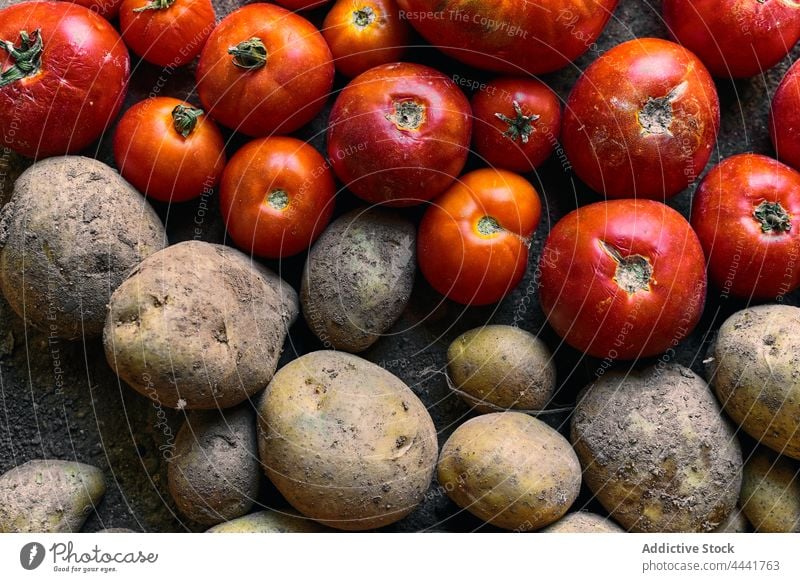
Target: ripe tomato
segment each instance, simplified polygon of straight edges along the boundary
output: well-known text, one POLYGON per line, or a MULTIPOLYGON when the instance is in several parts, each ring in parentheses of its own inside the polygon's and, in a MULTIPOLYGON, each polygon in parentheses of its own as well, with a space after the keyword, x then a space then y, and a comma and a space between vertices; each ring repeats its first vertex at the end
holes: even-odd
POLYGON ((319 7, 327 3, 330 0, 275 0, 275 3, 280 5, 292 11, 306 10, 319 7))
POLYGON ((800 60, 791 66, 782 80, 774 95, 771 108, 769 125, 771 138, 778 158, 796 169, 800 169, 800 64, 800 60))
POLYGON ((184 65, 192 61, 201 51, 216 22, 216 17, 211 0, 123 0, 120 10, 120 27, 123 40, 135 53, 147 61, 162 67, 171 66, 175 67, 184 65))
POLYGON ((422 36, 449 55, 469 65, 494 71, 516 74, 549 72, 562 68, 592 47, 618 4, 618 0, 539 0, 535 1, 501 0, 398 0, 401 18, 409 20, 422 36))
POLYGON ((224 125, 248 135, 255 136, 292 132, 311 120, 323 107, 333 83, 334 68, 330 51, 318 30, 304 18, 272 4, 254 3, 243 7, 230 14, 214 30, 203 48, 197 70, 197 87, 201 102, 210 115, 224 125))
POLYGON ((448 77, 431 68, 412 63, 395 63, 376 67, 360 75, 342 90, 331 111, 327 136, 328 154, 336 174, 354 194, 371 203, 386 203, 392 206, 409 206, 429 200, 443 192, 463 169, 468 154, 471 130, 470 102, 448 77))
POLYGON ((129 109, 121 118, 114 137, 114 156, 121 175, 139 190, 154 199, 165 202, 183 202, 211 191, 217 184, 225 166, 224 139, 218 128, 202 111, 181 100, 168 97, 157 97, 140 102, 129 109))
POLYGON ((483 305, 499 301, 520 282, 526 270, 530 240, 540 220, 541 206, 538 194, 531 184, 519 175, 507 171, 486 168, 474 171, 463 176, 428 208, 419 227, 417 256, 422 273, 434 289, 456 302, 469 305, 483 305))
POLYGON ((537 167, 549 157, 558 141, 561 127, 561 111, 558 97, 543 83, 535 79, 515 78, 501 78, 487 84, 474 95, 471 102, 474 119, 473 146, 489 165, 520 172, 527 172, 537 167))
POLYGON ((225 169, 220 187, 220 207, 229 234, 237 246, 262 257, 279 258, 291 256, 306 250, 323 231, 331 219, 335 200, 335 182, 326 161, 311 145, 297 139, 277 136, 255 140, 247 144, 234 155, 225 169))
POLYGON ((750 77, 761 73, 772 67, 785 57, 800 38, 800 4, 794 1, 776 0, 664 0, 663 5, 664 18, 671 32, 678 41, 697 55, 713 75, 723 77, 750 77))
POLYGON ((25 2, 0 10, 0 129, 4 145, 25 156, 38 158, 80 151, 98 138, 118 113, 127 90, 130 68, 128 53, 118 34, 108 22, 84 7, 66 2, 25 2))
POLYGON ((372 67, 401 60, 408 43, 409 27, 407 23, 399 18, 397 5, 394 0, 337 0, 326 16, 323 24, 322 33, 332 52, 336 69, 345 76, 354 77, 372 67))
POLYGON ((665 40, 645 38, 625 42, 608 51, 591 65, 577 82, 568 100, 562 130, 563 147, 578 176, 593 189, 611 198, 634 197, 660 199, 677 194, 697 178, 709 160, 719 128, 719 103, 713 80, 697 57, 681 46, 665 40))
POLYGON ((710 279, 725 293, 740 297, 774 300, 800 287, 800 173, 770 158, 754 154, 743 154, 728 158, 711 170, 698 187, 693 203, 692 224, 706 253, 710 279))
POLYGON ((706 290, 705 260, 701 246, 689 223, 676 211, 657 201, 626 199, 591 204, 577 209, 558 222, 550 233, 540 258, 540 300, 551 327, 573 347, 596 357, 626 360, 656 355, 672 348, 694 329, 702 313, 706 290))
POLYGON ((120 6, 123 0, 70 0, 85 7, 109 20, 112 20, 118 16, 120 6))

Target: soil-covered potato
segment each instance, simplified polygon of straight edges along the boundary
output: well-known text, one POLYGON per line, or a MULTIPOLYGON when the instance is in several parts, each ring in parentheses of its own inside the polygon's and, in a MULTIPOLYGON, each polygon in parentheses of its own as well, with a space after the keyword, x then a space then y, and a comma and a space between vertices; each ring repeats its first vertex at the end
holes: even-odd
POLYGON ((609 519, 596 514, 583 511, 579 511, 568 514, 549 526, 540 531, 543 533, 624 533, 626 532, 615 523, 609 519))
POLYGON ((116 533, 139 533, 134 530, 126 528, 105 528, 107 529, 98 530, 96 533, 100 534, 105 533, 111 534, 116 533))
POLYGON ((283 295, 241 256, 235 249, 199 241, 188 241, 171 246, 153 255, 141 263, 113 294, 104 331, 104 345, 109 364, 122 379, 143 395, 171 408, 208 409, 232 407, 264 388, 274 374, 286 334, 286 308, 283 295))
POLYGON ((800 533, 800 463, 786 457, 781 456, 766 448, 757 448, 744 465, 740 502, 744 513, 757 532, 790 533, 800 533))
POLYGON ((366 530, 393 523, 411 512, 422 499, 431 482, 437 455, 437 434, 430 416, 422 402, 400 379, 377 365, 350 354, 331 351, 316 351, 298 358, 278 371, 265 392, 259 407, 259 445, 261 460, 267 475, 292 506, 306 516, 332 527, 347 530, 366 530))
POLYGON ((168 485, 170 493, 182 515, 200 524, 209 526, 243 516, 251 509, 258 494, 260 471, 256 439, 255 416, 252 410, 243 406, 223 413, 216 411, 193 411, 178 433, 173 454, 168 467, 168 485))
POLYGON ((482 413, 497 411, 503 409, 540 410, 546 407, 553 395, 556 384, 556 368, 552 355, 544 342, 532 334, 516 327, 504 325, 488 325, 467 332, 455 339, 448 349, 448 374, 454 390, 469 404, 482 413))
POLYGON ((749 434, 765 445, 782 454, 800 460, 800 431, 797 426, 800 421, 800 308, 786 305, 762 305, 745 309, 734 314, 723 323, 709 352, 710 381, 727 414, 749 434))
POLYGON ((741 509, 738 506, 712 533, 752 533, 752 527, 741 509))
POLYGON ((31 161, 13 152, 12 150, 0 147, 0 210, 8 202, 12 194, 15 181, 27 167, 31 166, 31 161))
POLYGON ((266 510, 253 513, 233 520, 222 523, 211 528, 205 533, 316 533, 330 531, 311 519, 273 510, 266 510))
POLYGON ((310 251, 303 275, 300 294, 303 313, 308 325, 327 347, 355 353, 365 350, 393 325, 407 305, 412 290, 416 268, 416 235, 414 226, 404 218, 380 208, 355 210, 342 216, 329 226, 310 251))
POLYGON ((580 464, 568 441, 544 422, 519 412, 489 413, 472 419, 457 428, 444 445, 438 464, 438 481, 455 503, 488 523, 508 530, 534 531, 556 521, 565 514, 578 496, 581 483, 580 464))
POLYGON ((78 532, 89 515, 104 495, 106 488, 102 471, 95 467, 81 463, 58 460, 32 460, 11 470, 0 476, 0 533, 61 533, 78 532))
POLYGON ((12 198, 0 213, 0 286, 11 307, 30 324, 54 336, 69 339, 97 336, 102 332, 109 298, 131 269, 167 244, 164 227, 149 203, 111 168, 96 160, 78 156, 48 158, 35 163, 16 180, 12 198))
POLYGON ((572 439, 583 469, 586 483, 613 518, 626 530, 640 532, 709 532, 719 526, 735 508, 741 482, 742 454, 732 429, 723 417, 719 406, 705 382, 690 370, 676 364, 659 364, 642 371, 610 372, 582 391, 573 416, 571 430, 572 439))

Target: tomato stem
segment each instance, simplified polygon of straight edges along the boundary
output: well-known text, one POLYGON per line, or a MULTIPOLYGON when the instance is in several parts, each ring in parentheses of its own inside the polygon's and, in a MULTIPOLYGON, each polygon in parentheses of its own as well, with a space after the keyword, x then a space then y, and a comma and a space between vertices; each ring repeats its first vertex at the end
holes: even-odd
POLYGON ((149 3, 142 7, 134 9, 133 10, 134 13, 138 13, 149 10, 162 10, 168 8, 174 4, 175 0, 151 0, 149 3))
POLYGON ((760 224, 763 233, 784 233, 791 230, 791 217, 779 202, 773 203, 766 201, 762 201, 755 209, 753 216, 760 224))
POLYGON ((398 129, 405 130, 416 130, 422 125, 425 119, 425 107, 422 105, 410 99, 393 102, 394 110, 392 113, 386 115, 386 118, 394 123, 398 129))
POLYGON ((189 107, 182 105, 177 105, 172 111, 173 125, 175 129, 182 137, 187 138, 195 128, 199 117, 204 114, 204 110, 197 108, 189 107))
POLYGON ((499 112, 494 113, 496 117, 507 124, 508 126, 503 135, 513 141, 519 138, 522 143, 528 143, 530 134, 536 131, 532 124, 541 117, 535 114, 527 115, 524 114, 518 102, 514 99, 513 105, 515 116, 511 118, 499 112))
POLYGON ((619 250, 604 241, 599 241, 600 245, 607 254, 609 254, 616 264, 614 280, 620 288, 630 295, 642 290, 649 290, 649 285, 652 277, 653 267, 649 260, 644 256, 637 254, 626 256, 622 256, 619 250))
POLYGON ((373 23, 376 17, 374 10, 370 6, 365 6, 353 11, 353 23, 360 28, 364 28, 373 23))
POLYGON ((476 227, 479 234, 486 237, 490 237, 504 230, 496 218, 487 215, 480 218, 476 227))
POLYGON ((233 55, 233 63, 238 67, 250 70, 259 68, 267 64, 267 50, 261 39, 257 37, 253 37, 227 49, 228 53, 233 55))
POLYGON ((269 193, 267 197, 267 203, 273 208, 277 210, 283 210, 288 206, 289 202, 289 198, 288 193, 284 190, 280 189, 276 189, 269 193))
POLYGON ((0 46, 6 50, 14 62, 14 64, 0 75, 0 88, 37 73, 41 64, 41 55, 43 51, 43 43, 40 29, 36 29, 31 36, 24 30, 20 32, 20 46, 16 47, 11 41, 0 41, 0 46), (35 40, 30 40, 33 35, 35 40))

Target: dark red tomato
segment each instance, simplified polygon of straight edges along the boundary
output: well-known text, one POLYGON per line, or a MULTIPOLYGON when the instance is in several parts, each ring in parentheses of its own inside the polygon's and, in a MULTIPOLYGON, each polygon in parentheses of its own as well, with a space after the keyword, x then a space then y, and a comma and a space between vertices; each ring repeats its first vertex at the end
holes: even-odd
POLYGON ((576 174, 593 189, 611 198, 633 197, 660 199, 677 194, 697 178, 709 160, 719 128, 719 102, 713 80, 697 57, 681 46, 665 40, 646 38, 625 42, 606 52, 589 67, 575 85, 567 103, 562 130, 562 143, 576 174))
POLYGON ((242 7, 225 18, 214 30, 203 48, 197 70, 197 87, 201 102, 210 115, 225 126, 251 136, 263 136, 294 131, 314 118, 324 105, 333 84, 334 68, 330 51, 318 30, 303 17, 271 4, 257 3, 242 7))
POLYGON ((514 74, 535 74, 549 72, 562 68, 589 49, 597 50, 594 44, 618 4, 618 0, 540 0, 534 1, 500 0, 398 0, 402 19, 407 20, 432 44, 451 56, 469 65, 489 70, 514 74))
POLYGON ((543 83, 535 79, 515 78, 501 78, 485 84, 473 97, 471 102, 474 120, 472 145, 477 152, 490 165, 519 172, 532 171, 549 157, 558 141, 561 127, 561 110, 558 97, 543 83))
POLYGON ((120 10, 120 27, 123 39, 130 49, 147 61, 162 67, 170 66, 175 67, 184 65, 190 62, 199 54, 216 24, 216 17, 211 0, 123 0, 120 10))
POLYGON ((530 240, 540 220, 541 206, 538 194, 531 184, 519 175, 504 170, 480 169, 464 175, 428 208, 420 225, 418 236, 418 260, 422 273, 434 289, 456 302, 469 305, 483 305, 497 302, 518 285, 526 270, 530 240))
POLYGON ((220 188, 220 205, 228 233, 239 248, 259 256, 271 258, 287 257, 305 251, 323 231, 331 219, 335 200, 335 182, 326 161, 311 145, 297 139, 277 136, 255 140, 247 144, 234 155, 225 169, 220 188))
POLYGON ((679 42, 697 55, 713 75, 721 77, 750 77, 761 73, 772 67, 785 57, 800 38, 800 3, 790 0, 663 0, 664 18, 671 32, 679 42))
POLYGON ((124 113, 118 125, 114 138, 114 157, 121 175, 139 190, 154 199, 165 202, 182 202, 212 191, 217 184, 225 166, 224 139, 218 128, 202 111, 181 100, 168 97, 158 97, 139 102, 124 113))
POLYGON ((112 20, 118 16, 120 6, 123 0, 70 0, 85 7, 109 20, 112 20))
POLYGON ((787 72, 775 93, 772 103, 769 122, 771 139, 778 158, 796 169, 800 169, 800 66, 799 61, 793 64, 787 72))
POLYGON ((709 172, 698 188, 693 201, 692 224, 707 256, 709 277, 723 293, 740 297, 774 300, 800 287, 800 173, 771 158, 754 154, 743 154, 727 158, 709 172))
POLYGON ((702 313, 706 291, 705 261, 701 245, 689 224, 679 213, 656 201, 627 199, 592 204, 577 209, 558 222, 550 233, 540 258, 540 301, 549 322, 556 332, 575 348, 596 357, 627 360, 659 354, 673 348, 694 329, 702 313))
POLYGON ((323 24, 322 33, 332 52, 336 69, 345 76, 354 77, 367 70, 376 66, 401 60, 405 52, 409 37, 409 25, 398 17, 398 8, 394 0, 338 0, 327 14, 323 24))
POLYGON ((336 174, 354 194, 371 203, 386 203, 392 206, 409 206, 429 200, 442 193, 463 170, 469 149, 471 129, 471 115, 469 102, 452 80, 435 70, 422 65, 407 63, 394 63, 373 68, 359 76, 342 90, 331 111, 327 139, 328 154, 336 174))
POLYGON ((26 2, 8 7, 0 12, 0 129, 4 145, 25 156, 41 158, 80 151, 97 139, 118 113, 127 90, 130 68, 128 52, 118 34, 107 21, 84 7, 66 2, 26 2))
POLYGON ((329 0, 275 0, 275 3, 280 5, 292 11, 306 10, 319 7, 329 2, 329 0))

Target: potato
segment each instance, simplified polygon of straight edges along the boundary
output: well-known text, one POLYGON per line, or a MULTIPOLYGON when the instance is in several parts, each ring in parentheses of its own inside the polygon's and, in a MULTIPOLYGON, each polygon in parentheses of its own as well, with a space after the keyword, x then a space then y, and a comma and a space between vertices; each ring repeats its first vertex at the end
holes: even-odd
POLYGON ((0 476, 0 533, 61 533, 78 532, 89 515, 104 495, 106 488, 102 471, 95 467, 81 463, 50 459, 46 460, 32 460, 13 469, 0 476))
POLYGON ((612 521, 599 515, 583 511, 578 511, 566 515, 551 525, 540 531, 543 533, 625 533, 625 531, 612 521))
POLYGON ((70 339, 97 336, 102 332, 110 296, 131 270, 145 258, 166 246, 166 234, 160 219, 142 196, 109 167, 96 160, 78 156, 65 156, 38 161, 16 180, 12 199, 0 213, 0 286, 11 307, 30 324, 55 337, 70 339))
POLYGON ((105 533, 111 534, 114 533, 139 533, 134 530, 126 528, 105 528, 107 529, 98 530, 96 533, 100 534, 105 533))
POLYGON ((556 385, 556 370, 552 355, 544 342, 532 334, 516 327, 504 325, 489 325, 463 333, 448 348, 448 372, 452 387, 466 402, 482 413, 508 409, 537 410, 544 409, 552 398, 556 385))
POLYGON ((104 333, 104 345, 108 362, 118 375, 140 393, 166 406, 174 408, 205 409, 233 407, 264 388, 274 373, 286 334, 286 314, 285 297, 255 269, 245 263, 241 253, 231 248, 198 241, 187 241, 164 249, 141 263, 112 295, 104 333))
POLYGON ((250 514, 215 526, 208 530, 207 533, 315 533, 327 531, 323 526, 307 518, 273 510, 267 510, 250 514))
POLYGON ((742 510, 757 532, 771 532, 796 533, 800 532, 800 463, 775 453, 767 448, 757 448, 745 464, 740 499, 742 510))
POLYGON ((268 476, 292 506, 306 516, 332 527, 345 530, 363 530, 380 527, 397 521, 412 511, 422 499, 431 482, 437 456, 437 435, 431 418, 422 402, 401 380, 379 366, 352 355, 333 351, 316 351, 298 358, 278 371, 265 392, 259 407, 259 447, 262 464, 268 476))
POLYGON ((561 518, 568 510, 578 496, 581 483, 581 474, 579 462, 568 441, 544 422, 519 412, 489 413, 472 419, 457 428, 444 445, 438 464, 438 480, 453 501, 486 522, 508 530, 529 531, 539 529, 561 518))
MULTIPOLYGON (((0 147, 0 210, 8 202, 12 194, 15 181, 24 170, 31 165, 31 161, 6 148, 0 147)), ((0 2, 1 7, 3 2, 0 2)))
POLYGON ((716 528, 734 510, 741 482, 741 450, 732 430, 722 416, 720 408, 704 381, 690 370, 679 365, 660 363, 642 371, 610 372, 580 392, 571 427, 572 439, 583 469, 586 483, 615 521, 628 531, 647 532, 708 532, 716 528))
POLYGON ((416 270, 416 257, 415 227, 409 222, 385 209, 353 210, 333 222, 315 244, 309 254, 303 275, 300 294, 303 313, 308 325, 326 346, 354 353, 366 350, 397 321, 409 300, 416 270))
POLYGON ((727 414, 749 434, 765 445, 782 454, 800 460, 800 431, 797 426, 800 421, 800 308, 786 305, 761 305, 736 312, 724 322, 709 352, 710 366, 710 381, 727 414))
POLYGON ((175 442, 174 455, 170 460, 168 468, 168 482, 169 490, 180 512, 189 519, 204 525, 213 525, 245 515, 252 507, 259 491, 260 471, 256 439, 255 416, 252 410, 244 407, 221 412, 215 411, 194 411, 179 431, 175 442))
POLYGON ((752 528, 750 524, 741 509, 737 507, 712 533, 748 533, 752 532, 752 528))

